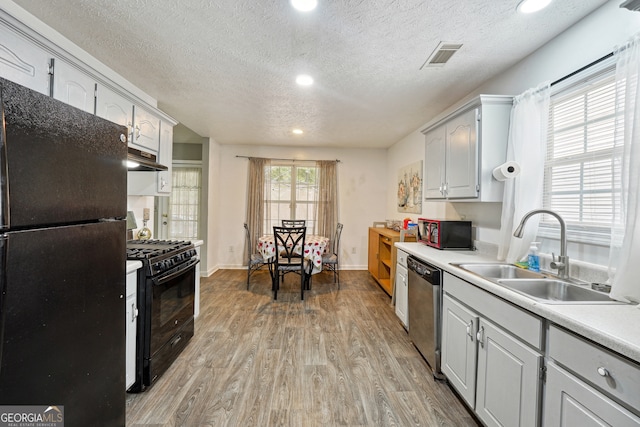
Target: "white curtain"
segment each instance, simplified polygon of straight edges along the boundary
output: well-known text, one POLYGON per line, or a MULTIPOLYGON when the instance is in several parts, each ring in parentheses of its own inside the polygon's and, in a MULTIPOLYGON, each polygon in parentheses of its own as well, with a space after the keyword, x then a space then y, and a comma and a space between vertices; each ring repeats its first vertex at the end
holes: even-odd
POLYGON ((640 87, 637 82, 640 77, 640 33, 624 46, 616 50, 616 130, 615 135, 616 147, 620 148, 619 156, 614 156, 614 169, 619 171, 622 189, 620 198, 614 201, 614 209, 619 209, 614 216, 616 222, 612 228, 612 235, 609 268, 609 276, 612 287, 611 297, 621 301, 632 302, 640 302, 640 282, 638 278, 636 263, 640 260, 640 228, 638 224, 640 188, 640 87))
POLYGON ((536 88, 531 89, 514 98, 514 103, 511 113, 509 136, 507 146, 507 161, 515 161, 522 167, 519 175, 512 179, 505 181, 502 210, 498 259, 513 263, 520 260, 526 253, 530 244, 536 236, 540 216, 535 215, 528 221, 522 239, 513 237, 513 233, 523 216, 530 210, 542 207, 544 168, 546 153, 550 98, 550 84, 547 82, 536 88))

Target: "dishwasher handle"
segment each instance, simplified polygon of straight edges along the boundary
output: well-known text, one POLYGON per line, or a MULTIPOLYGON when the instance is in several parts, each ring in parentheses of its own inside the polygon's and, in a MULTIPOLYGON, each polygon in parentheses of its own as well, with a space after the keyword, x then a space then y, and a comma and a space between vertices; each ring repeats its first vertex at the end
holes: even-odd
POLYGON ((441 271, 437 267, 430 265, 419 259, 411 255, 407 259, 407 268, 420 276, 429 283, 435 286, 440 286, 441 271))

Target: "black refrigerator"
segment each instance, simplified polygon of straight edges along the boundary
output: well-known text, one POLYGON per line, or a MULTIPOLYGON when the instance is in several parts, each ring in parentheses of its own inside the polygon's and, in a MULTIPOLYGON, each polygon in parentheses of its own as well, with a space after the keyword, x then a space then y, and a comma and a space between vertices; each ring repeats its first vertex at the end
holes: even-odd
POLYGON ((4 405, 54 406, 63 411, 65 426, 125 425, 125 317, 126 231, 127 129, 16 84, 0 78, 0 285, 0 409, 4 405))

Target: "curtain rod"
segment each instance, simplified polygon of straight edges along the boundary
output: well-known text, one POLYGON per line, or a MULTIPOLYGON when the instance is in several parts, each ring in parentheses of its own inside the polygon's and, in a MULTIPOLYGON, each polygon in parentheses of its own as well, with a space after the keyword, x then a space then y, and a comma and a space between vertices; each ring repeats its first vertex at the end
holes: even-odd
POLYGON ((553 86, 563 81, 568 79, 581 72, 613 56, 613 52, 610 53, 598 59, 579 69, 555 81, 550 84, 550 86, 553 86))
MULTIPOLYGON (((308 159, 302 159, 282 158, 267 158, 268 160, 287 161, 291 161, 295 162, 296 161, 303 162, 307 162, 320 161, 320 160, 308 159)), ((237 155, 234 157, 239 158, 245 158, 249 159, 251 158, 255 158, 255 156, 249 156, 237 155)), ((338 158, 334 160, 338 163, 341 162, 338 158)), ((321 160, 322 161, 327 161, 325 160, 321 160)))

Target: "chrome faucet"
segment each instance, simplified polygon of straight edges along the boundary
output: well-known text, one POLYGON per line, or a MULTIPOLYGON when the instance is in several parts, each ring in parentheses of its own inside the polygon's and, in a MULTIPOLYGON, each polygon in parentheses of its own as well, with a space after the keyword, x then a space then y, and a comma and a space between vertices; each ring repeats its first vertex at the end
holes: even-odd
POLYGON ((562 279, 569 279, 569 259, 566 253, 567 242, 566 235, 566 226, 565 222, 560 215, 553 211, 545 209, 534 209, 524 215, 519 225, 514 232, 514 236, 518 238, 522 238, 525 224, 530 217, 536 214, 548 214, 554 216, 558 221, 560 225, 561 236, 560 237, 561 242, 560 253, 556 262, 555 254, 551 254, 553 258, 550 267, 558 270, 558 277, 562 279))

